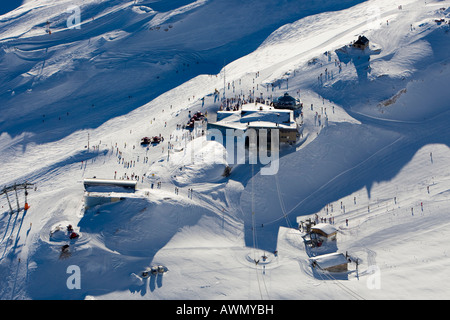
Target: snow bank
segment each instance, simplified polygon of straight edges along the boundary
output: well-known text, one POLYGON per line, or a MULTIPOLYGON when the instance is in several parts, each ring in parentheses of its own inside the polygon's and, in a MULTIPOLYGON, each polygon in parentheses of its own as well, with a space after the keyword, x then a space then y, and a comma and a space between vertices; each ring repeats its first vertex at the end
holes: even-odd
POLYGON ((184 146, 170 150, 168 156, 163 156, 156 163, 152 165, 147 173, 147 177, 152 181, 163 179, 169 179, 177 185, 182 187, 198 183, 211 183, 218 182, 224 179, 224 170, 228 165, 226 161, 226 151, 222 144, 214 141, 207 141, 205 136, 194 139, 184 146))

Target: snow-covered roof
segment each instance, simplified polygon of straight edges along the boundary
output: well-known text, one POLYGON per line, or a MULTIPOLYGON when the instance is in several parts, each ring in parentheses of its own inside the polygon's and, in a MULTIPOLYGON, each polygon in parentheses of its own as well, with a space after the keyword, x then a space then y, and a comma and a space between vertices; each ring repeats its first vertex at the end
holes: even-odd
POLYGON ((291 120, 291 114, 290 112, 286 112, 286 110, 272 110, 270 111, 257 111, 249 113, 247 113, 241 117, 240 122, 266 121, 280 124, 283 123, 289 123, 291 120), (276 111, 280 111, 281 112, 276 112, 276 111))
POLYGON ((226 118, 231 116, 236 117, 238 117, 240 113, 241 112, 235 111, 218 111, 217 114, 217 121, 220 121, 226 118))
POLYGON ((284 95, 278 98, 278 100, 294 101, 296 101, 296 99, 292 97, 287 93, 284 94, 284 95))
POLYGON ((290 123, 280 124, 277 125, 277 123, 268 121, 254 121, 249 123, 247 127, 249 128, 260 129, 282 129, 287 130, 285 129, 297 130, 297 128, 290 123))
POLYGON ((331 254, 326 254, 310 258, 310 261, 314 261, 323 269, 348 263, 347 259, 343 253, 329 253, 331 254))
POLYGON ((240 130, 245 131, 248 127, 246 123, 242 123, 238 121, 228 121, 228 118, 227 121, 220 121, 213 123, 208 123, 208 128, 220 128, 229 129, 240 130))
POLYGON ((294 119, 294 115, 292 110, 277 109, 263 104, 248 103, 248 104, 243 105, 239 111, 219 111, 217 114, 217 122, 209 124, 210 126, 234 129, 245 130, 249 128, 273 128, 297 130, 297 125, 294 119))
POLYGON ((296 99, 288 94, 289 93, 285 93, 285 94, 277 99, 278 102, 285 103, 296 103, 297 101, 297 99, 296 99))
POLYGON ((276 111, 275 108, 272 107, 265 104, 259 103, 248 103, 241 106, 242 113, 252 112, 257 111, 276 111))
POLYGON ((337 230, 337 228, 330 224, 326 223, 320 223, 316 225, 311 227, 312 230, 319 230, 323 232, 328 235, 336 232, 337 230))

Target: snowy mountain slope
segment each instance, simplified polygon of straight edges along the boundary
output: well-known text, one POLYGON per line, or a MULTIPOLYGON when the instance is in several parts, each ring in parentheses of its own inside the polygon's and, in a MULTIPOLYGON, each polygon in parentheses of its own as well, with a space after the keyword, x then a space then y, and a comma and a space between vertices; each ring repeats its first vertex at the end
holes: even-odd
MULTIPOLYGON (((448 2, 440 1, 425 5, 420 1, 393 2, 376 0, 349 7, 329 1, 329 12, 319 13, 315 3, 299 14, 297 10, 307 3, 285 1, 277 12, 271 2, 245 7, 232 19, 236 7, 220 1, 190 1, 123 3, 90 2, 83 7, 95 20, 84 19, 80 35, 64 27, 64 15, 49 4, 41 6, 53 17, 59 17, 49 62, 42 62, 48 35, 17 17, 37 10, 35 1, 1 18, 9 22, 8 34, 3 33, 4 89, 14 84, 18 93, 1 95, 8 104, 0 138, 3 185, 29 180, 38 186, 29 194, 30 210, 9 216, 6 198, 1 199, 4 212, 0 219, 1 299, 374 299, 443 298, 447 293, 439 284, 449 279, 444 268, 449 262, 447 245, 439 240, 448 233, 449 171, 448 93, 441 87, 448 81, 447 26, 435 24, 434 19, 448 16, 448 2), (212 120, 219 105, 212 94, 217 88, 222 96, 225 81, 236 85, 225 93, 227 97, 251 92, 276 97, 287 91, 300 97, 304 104, 304 137, 296 147, 282 147, 278 174, 271 176, 260 175, 261 165, 234 165, 230 178, 221 177, 226 162, 219 156, 225 151, 218 143, 205 141, 204 135, 190 135, 176 126, 187 122, 189 112, 207 111, 212 120), (326 252, 326 248, 306 249, 295 221, 316 216, 334 219, 339 230, 337 248, 360 258, 359 270, 340 275, 316 273, 308 264, 308 255, 326 252), (121 202, 99 206, 84 213, 82 179, 94 176, 106 178, 139 176, 138 191, 121 202), (364 32, 372 41, 371 51, 364 53, 338 50, 364 32), (68 266, 81 267, 81 289, 68 289, 68 266), (159 134, 166 138, 164 143, 146 148, 139 145, 141 137, 159 134), (81 237, 70 241, 64 231, 50 235, 58 225, 64 229, 71 223, 81 237), (168 272, 142 279, 141 272, 161 263, 168 272), (161 72, 159 82, 141 70, 144 65, 161 72), (192 68, 185 77, 173 77, 174 68, 183 66, 192 68), (29 105, 20 116, 7 110, 15 105, 29 105), (373 270, 378 270, 382 287, 373 289, 373 270), (70 244, 70 256, 62 259, 61 245, 70 244), (28 91, 27 73, 38 84, 28 91), (248 11, 255 11, 267 19, 252 19, 248 11), (124 63, 134 73, 124 80, 124 63), (202 28, 201 17, 208 17, 209 30, 202 28), (154 41, 142 41, 146 34, 154 32, 154 41), (198 54, 205 59, 192 71, 198 54), (230 62, 217 76, 224 57, 230 62), (168 31, 148 29, 172 24, 168 31), (83 100, 90 113, 83 113, 79 102, 83 100), (45 109, 46 115, 35 118, 34 112, 45 109), (17 44, 19 53, 11 54, 12 42, 17 44), (111 106, 107 108, 97 102, 109 99, 111 106), (73 72, 58 78, 66 67, 73 72), (164 81, 168 87, 151 87, 164 81), (49 106, 42 97, 54 99, 49 106), (340 73, 335 58, 343 64, 340 73), (323 116, 320 125, 314 114, 323 116), (430 245, 430 238, 436 239, 437 245, 430 245), (164 64, 154 61, 178 61, 164 64), (168 141, 174 145, 168 152, 168 141), (74 38, 64 40, 72 32, 74 38)), ((45 27, 45 18, 35 24, 45 27)))
POLYGON ((238 11, 233 9, 233 1, 176 1, 168 5, 142 1, 86 1, 30 2, 10 13, 3 16, 0 37, 3 41, 3 74, 8 80, 2 87, 2 104, 8 106, 0 119, 3 130, 14 136, 22 132, 22 126, 34 134, 33 141, 44 142, 60 139, 79 129, 96 127, 107 120, 126 113, 199 74, 215 74, 222 68, 225 60, 234 60, 254 50, 273 29, 288 21, 293 21, 303 16, 329 8, 346 7, 361 1, 345 1, 337 6, 332 2, 315 4, 293 1, 260 3, 256 1, 236 2, 242 9, 238 11), (80 9, 80 29, 69 29, 68 25, 74 12, 68 9, 75 5, 80 9), (48 127, 42 125, 42 120, 52 121, 56 132, 48 132, 48 127), (20 106, 26 106, 20 114, 13 112, 20 106), (274 12, 262 19, 263 12, 274 12), (51 34, 46 34, 48 21, 51 34))
MULTIPOLYGON (((343 60, 339 53, 339 46, 322 48, 336 50, 336 55, 324 59, 323 65, 318 73, 327 68, 331 71, 326 81, 308 78, 309 84, 302 79, 304 66, 296 70, 299 80, 290 71, 289 84, 291 88, 303 87, 308 84, 328 101, 320 104, 318 109, 304 111, 325 115, 324 108, 328 108, 328 114, 331 122, 334 116, 330 111, 333 104, 341 105, 355 118, 363 124, 350 126, 341 123, 325 128, 322 136, 326 141, 309 146, 297 153, 281 159, 280 170, 276 176, 256 176, 253 183, 260 189, 255 196, 249 188, 247 193, 243 193, 244 210, 250 212, 250 197, 255 204, 255 211, 261 212, 260 219, 256 224, 269 223, 275 220, 283 220, 283 213, 295 216, 315 213, 319 208, 308 208, 316 203, 311 198, 325 196, 330 198, 316 202, 321 205, 335 200, 362 187, 361 183, 365 186, 370 197, 371 185, 376 182, 390 180, 411 158, 421 147, 431 142, 435 142, 448 144, 448 105, 444 88, 446 79, 448 55, 442 54, 442 42, 448 34, 448 27, 435 29, 432 18, 440 11, 431 10, 426 15, 430 21, 416 31, 411 31, 405 35, 403 31, 408 29, 411 16, 417 17, 417 5, 403 6, 396 20, 392 21, 385 27, 371 30, 368 34, 369 38, 379 39, 378 45, 384 52, 384 47, 390 48, 394 53, 375 54, 371 62, 361 66, 372 77, 355 80, 352 74, 358 73, 358 63, 354 68, 351 62, 339 72, 333 59, 343 60), (401 84, 407 85, 407 92, 386 108, 379 106, 386 96, 402 89, 401 84), (285 202, 272 202, 268 204, 262 200, 274 193, 275 188, 269 189, 267 185, 275 186, 277 180, 281 186, 279 191, 285 202), (413 74, 408 79, 405 74, 400 77, 396 72, 401 67, 413 74), (411 51, 411 43, 421 43, 422 50, 411 51), (386 64, 394 72, 378 76, 377 74, 389 71, 382 66, 386 64), (403 35, 392 36, 392 28, 403 35), (429 41, 439 34, 441 41, 430 41, 429 41), (402 39, 395 47, 389 42, 402 39), (414 72, 415 68, 426 67, 426 70, 414 72), (302 152, 309 152, 304 157, 298 157, 302 152), (329 190, 335 182, 336 190, 329 190), (431 74, 430 69, 440 69, 431 74), (274 217, 273 212, 279 212, 278 217, 274 217), (266 216, 265 212, 272 215, 272 219, 266 216), (403 56, 406 61, 395 56, 403 56), (391 85, 393 89, 384 89, 391 85), (416 89, 409 90, 408 85, 416 89), (402 14, 406 19, 399 19, 402 14), (372 127, 379 127, 382 131, 372 127), (420 41, 417 34, 421 35, 420 41)), ((367 60, 367 56, 350 49, 351 59, 367 60)))

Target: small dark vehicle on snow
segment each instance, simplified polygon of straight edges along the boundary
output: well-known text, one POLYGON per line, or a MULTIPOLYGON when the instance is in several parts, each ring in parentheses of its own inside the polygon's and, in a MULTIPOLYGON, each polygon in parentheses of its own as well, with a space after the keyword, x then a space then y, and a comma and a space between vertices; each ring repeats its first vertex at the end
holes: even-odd
POLYGON ((141 145, 147 145, 151 143, 151 138, 147 137, 145 137, 141 139, 141 145))
POLYGON ((152 145, 153 144, 157 144, 161 142, 162 141, 162 137, 158 136, 154 136, 151 140, 152 145))

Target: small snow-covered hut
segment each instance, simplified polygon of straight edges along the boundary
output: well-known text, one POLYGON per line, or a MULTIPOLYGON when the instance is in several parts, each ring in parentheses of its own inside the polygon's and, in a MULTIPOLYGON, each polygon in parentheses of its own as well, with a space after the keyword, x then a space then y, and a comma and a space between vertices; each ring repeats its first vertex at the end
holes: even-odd
POLYGON ((311 226, 311 233, 317 234, 319 236, 323 238, 325 238, 325 240, 336 240, 337 231, 336 227, 330 224, 326 223, 320 223, 313 226, 311 226))
POLYGON ((348 269, 348 261, 346 256, 342 253, 330 253, 310 258, 311 264, 314 268, 318 267, 322 270, 332 272, 346 272, 348 269))

